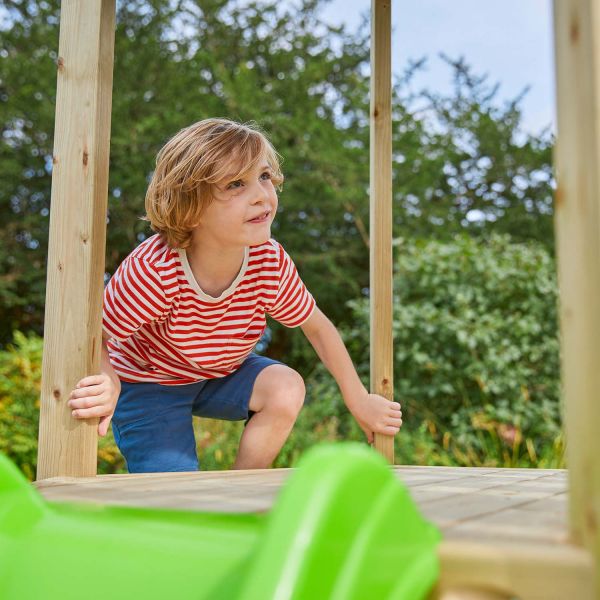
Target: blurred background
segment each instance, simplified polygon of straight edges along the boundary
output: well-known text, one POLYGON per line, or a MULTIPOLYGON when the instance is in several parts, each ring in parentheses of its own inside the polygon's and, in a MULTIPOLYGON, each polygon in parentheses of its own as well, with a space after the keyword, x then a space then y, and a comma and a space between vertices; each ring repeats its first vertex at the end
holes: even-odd
MULTIPOLYGON (((396 0, 393 4, 393 185, 395 399, 402 404, 404 425, 396 438, 396 464, 564 468, 561 422, 556 270, 554 253, 552 152, 555 130, 551 8, 549 0, 491 1, 396 0)), ((284 244, 321 308, 339 328, 366 386, 369 378, 369 0, 312 0, 251 2, 230 0, 124 0, 117 2, 106 265, 106 281, 129 252, 153 232, 141 219, 145 192, 158 150, 177 130, 210 115, 260 123, 283 158, 285 182, 272 235, 284 244)), ((5 0, 0 8, 0 124, 0 447, 31 479, 35 477, 60 8, 58 1, 5 0)), ((292 466, 307 448, 322 440, 365 439, 345 408, 337 386, 299 330, 287 329, 272 320, 257 350, 287 363, 306 377, 306 406, 274 466, 292 466)), ((232 465, 243 424, 196 419, 195 423, 201 467, 224 470, 232 465)), ((111 435, 100 440, 99 473, 126 472, 111 435)))

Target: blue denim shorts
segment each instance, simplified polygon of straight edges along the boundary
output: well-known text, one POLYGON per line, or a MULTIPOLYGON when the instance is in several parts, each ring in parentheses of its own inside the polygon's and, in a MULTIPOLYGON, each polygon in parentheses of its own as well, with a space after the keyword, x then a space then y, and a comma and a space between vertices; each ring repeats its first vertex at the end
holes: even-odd
POLYGON ((266 366, 283 363, 270 358, 251 353, 236 371, 226 377, 205 380, 189 384, 172 386, 153 383, 135 383, 121 382, 121 391, 112 420, 113 434, 118 447, 125 459, 129 473, 183 471, 197 471, 199 467, 192 421, 192 416, 229 420, 248 420, 253 414, 248 407, 256 377, 266 366))

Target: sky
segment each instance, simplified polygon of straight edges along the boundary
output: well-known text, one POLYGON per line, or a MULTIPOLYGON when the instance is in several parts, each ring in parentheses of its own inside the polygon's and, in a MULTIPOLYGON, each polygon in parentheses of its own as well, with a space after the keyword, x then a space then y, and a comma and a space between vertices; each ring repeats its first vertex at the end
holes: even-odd
MULTIPOLYGON (((428 56, 427 68, 414 78, 411 90, 417 92, 424 87, 433 92, 451 92, 452 70, 439 56, 440 51, 455 60, 463 56, 475 76, 488 75, 487 82, 491 88, 495 83, 501 84, 495 100, 500 104, 513 99, 529 85, 530 90, 520 103, 523 113, 523 131, 536 135, 549 126, 556 133, 552 0, 392 0, 392 70, 400 77, 410 62, 428 56)), ((350 30, 358 29, 362 15, 369 15, 371 0, 327 0, 320 14, 325 21, 335 25, 345 24, 350 30)), ((300 0, 281 0, 281 4, 297 5, 300 0)))
MULTIPOLYGON (((556 132, 552 5, 550 0, 392 0, 392 71, 401 76, 409 62, 428 56, 427 69, 415 77, 412 89, 417 91, 425 87, 434 92, 451 92, 452 70, 439 56, 440 51, 454 60, 462 56, 477 77, 488 73, 487 83, 492 87, 495 83, 501 84, 495 100, 501 105, 517 96, 529 85, 530 90, 520 103, 523 113, 522 129, 527 133, 536 134, 548 126, 556 132)), ((353 31, 360 23, 362 14, 369 14, 371 0, 331 0, 321 14, 326 22, 336 25, 344 23, 353 31)))

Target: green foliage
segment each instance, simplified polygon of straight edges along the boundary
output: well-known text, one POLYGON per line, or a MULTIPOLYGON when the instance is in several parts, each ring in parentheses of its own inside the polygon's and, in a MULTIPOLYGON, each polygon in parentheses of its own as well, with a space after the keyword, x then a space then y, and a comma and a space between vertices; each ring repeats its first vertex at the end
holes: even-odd
POLYGON ((7 455, 23 472, 30 480, 34 478, 37 455, 37 443, 39 416, 39 401, 41 374, 42 340, 33 334, 28 337, 18 331, 14 333, 14 345, 9 345, 7 350, 0 352, 0 451, 7 455))
POLYGON ((223 421, 212 419, 194 418, 194 426, 197 443, 197 451, 201 470, 219 470, 231 468, 235 460, 239 442, 244 426, 243 421, 223 421))
MULTIPOLYGON (((323 24, 320 15, 324 0, 308 0, 285 7, 272 2, 130 0, 118 3, 112 114, 106 269, 108 273, 151 231, 142 220, 144 196, 156 153, 169 136, 193 122, 212 115, 260 123, 284 159, 285 184, 272 234, 284 243, 323 311, 340 325, 349 318, 341 299, 357 298, 368 285, 369 51, 367 22, 353 32, 323 24)), ((520 135, 519 98, 499 110, 494 93, 461 62, 448 62, 455 75, 455 92, 448 97, 409 93, 411 78, 423 64, 418 63, 393 85, 394 235, 449 238, 460 230, 486 236, 489 231, 511 231, 520 240, 535 239, 552 248, 550 160, 552 138, 520 135), (472 220, 476 209, 484 218, 472 220)), ((3 224, 0 239, 0 298, 5 317, 0 324, 0 345, 8 343, 13 330, 42 332, 49 216, 59 14, 59 1, 10 0, 4 3, 0 40, 0 212, 3 224)), ((274 323, 270 355, 277 358, 308 354, 289 330, 274 323)))
MULTIPOLYGON (((13 337, 13 343, 8 345, 6 349, 0 352, 0 451, 8 456, 31 481, 35 478, 37 459, 37 443, 38 439, 43 340, 34 334, 27 336, 17 330, 13 337)), ((124 472, 124 461, 114 443, 111 432, 106 437, 99 439, 98 456, 98 472, 102 474, 118 472, 124 472)))
MULTIPOLYGON (((519 105, 528 89, 500 107, 496 97, 500 84, 488 85, 486 76, 476 76, 462 58, 455 61, 441 55, 453 71, 455 93, 444 96, 424 90, 419 96, 410 95, 403 101, 416 116, 415 104, 426 117, 419 121, 422 130, 411 148, 400 136, 393 149, 402 164, 395 171, 394 199, 402 208, 396 212, 394 236, 423 237, 450 240, 457 232, 464 231, 483 239, 491 232, 509 233, 515 241, 524 242, 536 239, 552 252, 554 247, 552 186, 553 178, 551 153, 554 140, 548 127, 535 136, 523 133, 520 123, 522 117, 519 105)), ((423 64, 424 60, 407 73, 407 82, 423 64)))
MULTIPOLYGON (((458 449, 469 447, 483 464, 491 450, 495 461, 501 455, 503 464, 517 464, 525 454, 532 463, 536 463, 543 449, 553 445, 560 434, 559 375, 559 348, 557 314, 557 287, 554 262, 547 250, 537 243, 519 244, 506 235, 493 235, 481 242, 463 234, 450 242, 398 239, 394 292, 394 360, 396 398, 403 404, 404 428, 415 430, 425 421, 431 423, 431 432, 449 448, 450 440, 458 449)), ((368 299, 349 302, 357 321, 347 337, 347 342, 365 376, 368 368, 368 299)))

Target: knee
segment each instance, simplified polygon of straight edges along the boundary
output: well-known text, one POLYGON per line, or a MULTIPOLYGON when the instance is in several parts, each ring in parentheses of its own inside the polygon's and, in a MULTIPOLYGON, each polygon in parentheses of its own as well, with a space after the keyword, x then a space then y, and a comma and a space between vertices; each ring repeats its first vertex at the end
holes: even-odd
POLYGON ((272 365, 262 370, 257 379, 256 386, 261 396, 262 409, 295 420, 303 406, 306 392, 303 379, 299 373, 284 365, 272 365))

